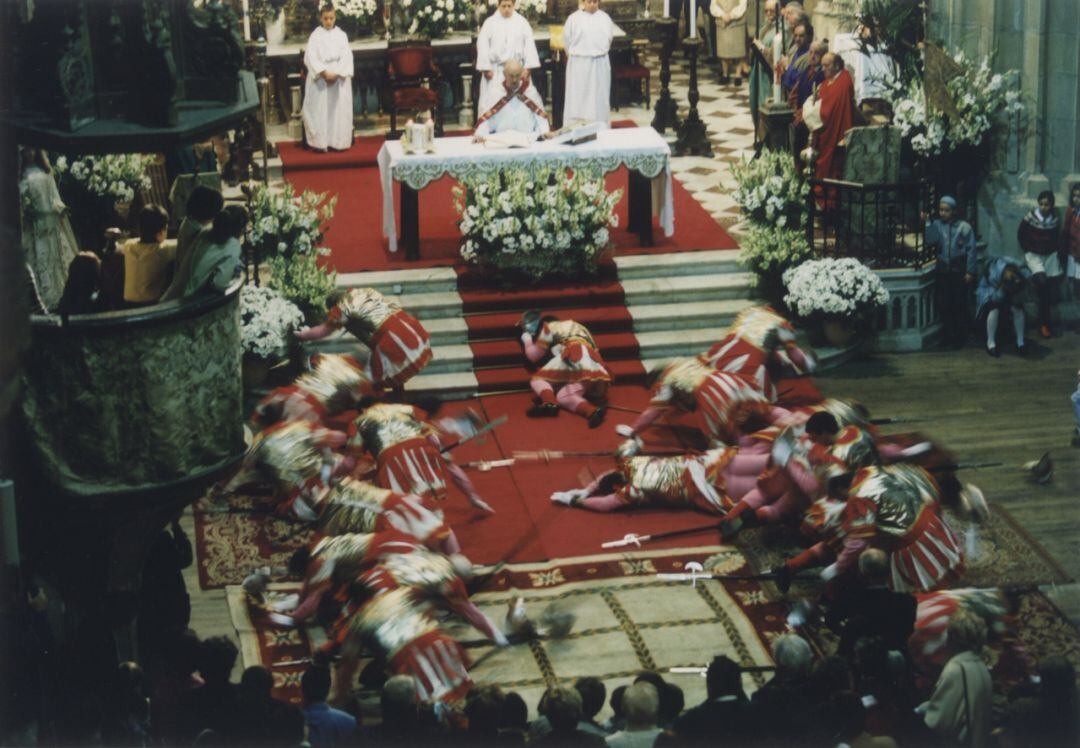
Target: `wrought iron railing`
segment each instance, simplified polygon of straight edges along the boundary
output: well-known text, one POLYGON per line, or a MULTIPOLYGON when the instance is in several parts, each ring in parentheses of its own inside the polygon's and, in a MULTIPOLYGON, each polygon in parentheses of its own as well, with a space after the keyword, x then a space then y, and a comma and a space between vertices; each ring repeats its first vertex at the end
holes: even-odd
POLYGON ((930 210, 931 186, 928 179, 896 183, 860 183, 829 179, 811 179, 807 239, 819 256, 854 257, 874 268, 918 268, 934 259, 934 252, 926 248, 924 242, 924 222, 920 213, 930 210))

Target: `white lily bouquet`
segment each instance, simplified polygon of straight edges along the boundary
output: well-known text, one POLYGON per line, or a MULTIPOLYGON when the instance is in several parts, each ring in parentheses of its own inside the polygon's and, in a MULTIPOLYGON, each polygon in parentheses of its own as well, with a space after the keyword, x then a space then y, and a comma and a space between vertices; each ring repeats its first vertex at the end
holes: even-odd
POLYGON ((377 16, 378 9, 376 0, 333 0, 333 5, 338 16, 337 23, 347 34, 351 38, 356 37, 362 29, 368 29, 377 16))
POLYGON ((240 296, 241 340, 243 353, 265 359, 283 357, 291 344, 291 333, 304 324, 304 316, 298 307, 287 300, 279 292, 267 287, 256 287, 250 284, 242 287, 240 296))
POLYGON ((739 163, 732 163, 730 167, 736 182, 734 198, 750 222, 762 226, 796 230, 802 228, 805 224, 809 186, 797 169, 793 156, 787 151, 764 149, 757 158, 739 163))
POLYGON ((472 23, 473 9, 471 2, 467 0, 402 0, 405 16, 409 21, 406 33, 434 39, 443 38, 453 28, 466 29, 472 23))
POLYGON ((141 154, 106 154, 93 156, 57 156, 53 161, 54 171, 62 185, 66 182, 82 189, 91 196, 105 198, 117 202, 131 203, 139 191, 149 189, 152 183, 146 172, 154 157, 141 154))
POLYGON ((809 320, 847 320, 856 323, 869 323, 880 309, 889 303, 889 292, 876 274, 855 258, 809 260, 785 272, 784 280, 787 290, 784 300, 788 307, 801 318, 809 320))
POLYGON ((609 227, 617 226, 616 208, 623 190, 607 193, 602 174, 541 168, 536 170, 514 169, 468 178, 454 190, 455 206, 460 216, 459 226, 464 239, 460 256, 467 262, 502 274, 509 280, 523 280, 534 283, 550 276, 570 276, 593 273, 601 257, 611 244, 609 227))
POLYGON ((893 108, 893 125, 899 128, 903 137, 909 140, 915 153, 924 157, 941 155, 961 147, 980 147, 996 127, 1002 126, 1007 119, 1023 112, 1024 108, 1020 92, 1009 87, 1007 80, 1016 78, 1016 71, 995 74, 991 71, 989 58, 985 57, 978 63, 967 59, 961 51, 952 58, 959 64, 962 73, 947 83, 951 100, 959 116, 950 118, 933 107, 928 107, 922 78, 916 75, 905 85, 895 80, 884 95, 893 108))
POLYGON ((256 186, 252 194, 250 210, 251 231, 248 239, 259 261, 279 255, 287 257, 310 254, 327 255, 331 250, 320 246, 324 233, 324 225, 333 216, 338 196, 306 190, 297 195, 289 183, 285 181, 283 190, 273 191, 260 184, 256 186))

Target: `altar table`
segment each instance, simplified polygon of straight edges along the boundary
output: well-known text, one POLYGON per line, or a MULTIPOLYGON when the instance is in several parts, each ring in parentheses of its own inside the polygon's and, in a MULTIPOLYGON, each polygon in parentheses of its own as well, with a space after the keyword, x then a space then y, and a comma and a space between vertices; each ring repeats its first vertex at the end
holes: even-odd
POLYGON ((654 129, 647 127, 602 130, 594 141, 574 146, 541 141, 528 148, 494 150, 473 142, 470 136, 435 139, 435 153, 405 154, 400 141, 386 141, 378 153, 378 160, 383 196, 383 233, 388 239, 390 252, 397 252, 398 238, 393 196, 393 182, 399 182, 401 209, 401 241, 405 246, 406 260, 419 259, 419 190, 447 175, 459 180, 472 176, 488 174, 509 168, 534 169, 549 167, 590 170, 605 174, 624 166, 629 170, 629 230, 638 234, 643 245, 652 245, 652 216, 656 214, 666 237, 674 235, 674 217, 670 147, 654 129))

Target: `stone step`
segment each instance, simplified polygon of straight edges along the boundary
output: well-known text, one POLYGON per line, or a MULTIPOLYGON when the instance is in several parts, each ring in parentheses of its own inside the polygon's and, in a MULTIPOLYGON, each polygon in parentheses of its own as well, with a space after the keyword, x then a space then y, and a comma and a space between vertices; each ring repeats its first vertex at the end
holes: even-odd
POLYGON ((407 294, 457 292, 457 275, 453 268, 435 267, 397 270, 348 273, 340 273, 336 281, 339 288, 370 287, 387 296, 401 296, 407 294))
POLYGON ((466 399, 476 396, 478 388, 478 382, 472 371, 466 371, 439 373, 431 373, 427 369, 405 383, 405 391, 411 395, 423 397, 433 397, 443 400, 466 399))
POLYGON ((418 319, 427 320, 455 317, 461 318, 463 314, 461 299, 455 289, 454 291, 410 293, 404 293, 394 296, 403 308, 418 319))
POLYGON ((704 328, 722 330, 731 323, 736 315, 744 309, 757 304, 754 300, 741 298, 715 301, 704 301, 691 304, 669 303, 634 305, 628 307, 634 322, 634 330, 639 334, 662 330, 704 328))
POLYGON ((660 276, 707 275, 742 272, 743 268, 738 263, 739 250, 711 250, 713 251, 685 252, 656 255, 635 255, 615 258, 620 280, 624 282, 629 279, 648 277, 653 278, 660 276))
POLYGON ((622 281, 627 306, 661 304, 684 304, 692 302, 744 299, 750 297, 750 286, 751 274, 743 272, 731 272, 718 274, 686 275, 667 277, 641 277, 622 281))
POLYGON ((638 333, 637 338, 641 351, 641 360, 643 361, 696 355, 705 351, 722 336, 720 330, 713 328, 693 328, 689 329, 673 329, 638 333))

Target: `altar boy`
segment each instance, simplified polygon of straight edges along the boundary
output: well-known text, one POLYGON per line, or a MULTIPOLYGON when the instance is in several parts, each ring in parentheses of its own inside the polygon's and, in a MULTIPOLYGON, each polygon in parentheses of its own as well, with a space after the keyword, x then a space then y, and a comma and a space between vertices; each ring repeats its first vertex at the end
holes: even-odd
POLYGON ((607 126, 610 121, 610 102, 611 72, 609 52, 614 35, 614 24, 609 15, 599 9, 599 0, 582 0, 579 10, 570 15, 564 27, 564 43, 568 55, 563 124, 568 125, 577 120, 602 123, 607 126))
POLYGON ((302 115, 307 144, 317 151, 345 150, 351 147, 353 134, 353 110, 352 79, 354 72, 353 56, 345 32, 335 26, 336 14, 333 5, 323 5, 320 14, 320 25, 310 35, 304 54, 304 65, 307 70, 305 93, 302 115))

